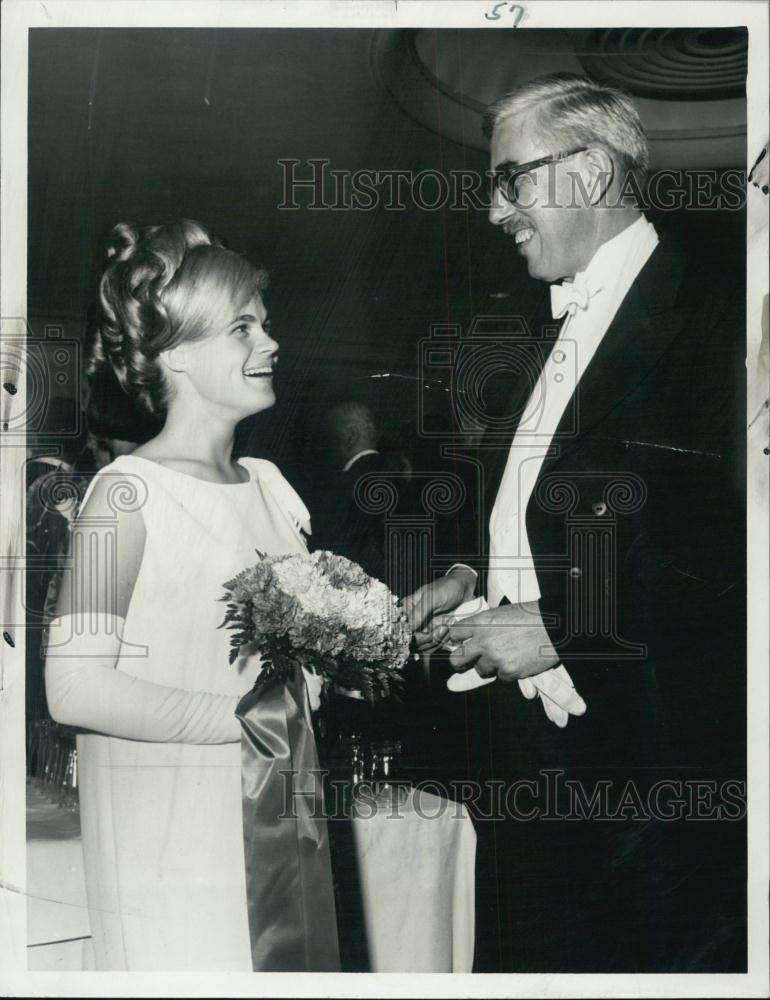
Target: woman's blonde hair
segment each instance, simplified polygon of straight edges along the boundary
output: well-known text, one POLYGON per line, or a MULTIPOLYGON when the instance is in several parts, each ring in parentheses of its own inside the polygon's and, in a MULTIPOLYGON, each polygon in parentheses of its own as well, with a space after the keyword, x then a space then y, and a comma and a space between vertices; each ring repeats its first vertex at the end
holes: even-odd
POLYGON ((195 221, 183 220, 141 228, 129 223, 118 224, 112 232, 107 253, 108 260, 99 286, 100 314, 87 364, 86 373, 93 376, 103 365, 111 365, 124 391, 135 400, 142 410, 155 417, 164 414, 168 404, 168 387, 157 360, 160 353, 185 342, 200 340, 209 335, 219 320, 223 325, 268 284, 266 272, 215 241, 204 227, 195 221))

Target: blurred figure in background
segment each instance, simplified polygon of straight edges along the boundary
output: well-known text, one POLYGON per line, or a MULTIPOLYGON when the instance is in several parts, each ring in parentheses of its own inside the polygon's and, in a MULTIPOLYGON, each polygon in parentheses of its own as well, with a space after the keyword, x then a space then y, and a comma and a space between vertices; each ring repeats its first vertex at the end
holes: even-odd
POLYGON ((336 451, 343 472, 348 473, 356 466, 357 474, 362 469, 379 469, 381 456, 378 447, 380 438, 371 409, 364 403, 354 400, 336 404, 329 413, 328 422, 332 437, 332 444, 336 451))
MULTIPOLYGON (((441 456, 435 444, 429 448, 416 434, 416 401, 390 385, 377 398, 365 392, 330 403, 313 425, 312 464, 315 469, 311 504, 312 541, 314 549, 329 549, 359 563, 367 573, 382 580, 400 597, 409 589, 410 574, 423 555, 417 546, 421 529, 430 526, 434 556, 452 559, 462 548, 463 520, 476 523, 465 508, 457 514, 443 514, 440 508, 432 510, 423 495, 447 480, 447 474, 462 474, 462 465, 441 456)), ((447 664, 439 655, 432 666, 426 661, 412 661, 405 669, 404 704, 370 707, 345 695, 331 700, 327 708, 331 729, 348 737, 359 732, 371 743, 394 741, 398 744, 398 773, 415 781, 445 778, 444 764, 459 744, 456 733, 463 702, 446 691, 447 664)))
MULTIPOLYGON (((398 594, 397 573, 391 571, 387 549, 387 519, 391 511, 374 512, 366 503, 367 477, 372 477, 368 489, 395 487, 400 503, 409 484, 407 459, 387 452, 371 406, 360 398, 346 398, 331 404, 311 426, 311 463, 314 473, 310 494, 313 549, 328 549, 355 561, 370 575, 385 582, 398 594)), ((355 778, 371 781, 388 777, 401 779, 415 755, 415 747, 404 738, 414 706, 414 671, 407 670, 404 704, 385 702, 372 705, 364 701, 360 692, 339 689, 325 699, 322 741, 318 742, 321 766, 329 769, 334 780, 355 778)), ((336 900, 342 967, 347 971, 368 972, 369 966, 357 864, 351 829, 344 821, 329 826, 335 880, 336 900)))
POLYGON ((360 399, 345 399, 334 404, 325 414, 321 422, 322 439, 315 453, 325 464, 317 476, 315 486, 315 503, 311 509, 314 549, 329 549, 360 564, 368 574, 382 580, 398 593, 396 575, 389 564, 386 537, 386 519, 392 511, 375 513, 366 501, 367 483, 363 478, 371 476, 370 488, 376 489, 378 474, 396 489, 398 510, 409 506, 411 494, 411 464, 405 453, 388 448, 376 423, 372 407, 360 399))
POLYGON ((69 528, 77 506, 79 474, 75 470, 88 453, 89 438, 81 416, 79 429, 72 426, 72 411, 61 400, 51 399, 49 403, 43 427, 38 433, 29 436, 25 474, 26 545, 27 567, 25 582, 25 601, 27 632, 26 655, 26 709, 27 733, 31 733, 36 722, 48 718, 43 685, 43 657, 40 643, 50 588, 59 571, 60 561, 69 544, 69 528))
POLYGON ((72 410, 64 400, 53 398, 49 400, 42 427, 36 432, 30 432, 27 436, 26 488, 29 489, 37 479, 55 470, 70 472, 89 442, 88 435, 82 416, 78 427, 72 427, 72 410))
POLYGON ((47 762, 53 744, 64 744, 74 751, 74 731, 51 720, 46 703, 43 675, 46 626, 53 616, 73 521, 90 482, 97 471, 120 455, 129 453, 151 436, 151 425, 137 411, 112 375, 102 374, 90 381, 85 413, 80 414, 79 428, 72 428, 72 408, 61 400, 50 400, 43 429, 27 448, 26 481, 26 546, 28 565, 26 576, 26 692, 27 774, 48 780, 47 762))

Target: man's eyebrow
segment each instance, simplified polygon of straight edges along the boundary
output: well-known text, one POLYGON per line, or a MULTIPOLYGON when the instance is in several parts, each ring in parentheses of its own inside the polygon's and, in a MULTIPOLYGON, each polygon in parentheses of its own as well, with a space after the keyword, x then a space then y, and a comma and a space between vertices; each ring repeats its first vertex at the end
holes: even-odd
POLYGON ((516 168, 520 165, 519 161, 504 160, 495 167, 495 171, 508 171, 516 168))

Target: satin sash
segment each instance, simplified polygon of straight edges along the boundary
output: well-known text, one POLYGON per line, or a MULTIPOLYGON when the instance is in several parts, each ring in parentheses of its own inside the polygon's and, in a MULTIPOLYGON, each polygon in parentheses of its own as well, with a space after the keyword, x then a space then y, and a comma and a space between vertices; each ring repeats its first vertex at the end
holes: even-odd
POLYGON ((253 971, 312 972, 341 970, 327 826, 323 811, 323 789, 307 694, 301 669, 298 665, 289 684, 273 684, 257 692, 251 691, 240 700, 236 712, 242 728, 242 804, 248 913, 253 971))

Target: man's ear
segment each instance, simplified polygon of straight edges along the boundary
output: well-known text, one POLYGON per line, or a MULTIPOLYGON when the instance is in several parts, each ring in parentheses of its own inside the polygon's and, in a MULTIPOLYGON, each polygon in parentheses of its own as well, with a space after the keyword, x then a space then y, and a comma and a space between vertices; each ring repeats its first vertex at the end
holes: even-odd
POLYGON ((183 343, 160 353, 159 360, 165 369, 176 372, 185 372, 188 362, 188 353, 186 349, 186 345, 183 343))
POLYGON ((588 205, 594 206, 605 200, 608 191, 613 181, 615 173, 615 167, 612 157, 603 149, 599 147, 591 147, 584 152, 589 182, 587 187, 588 205))

